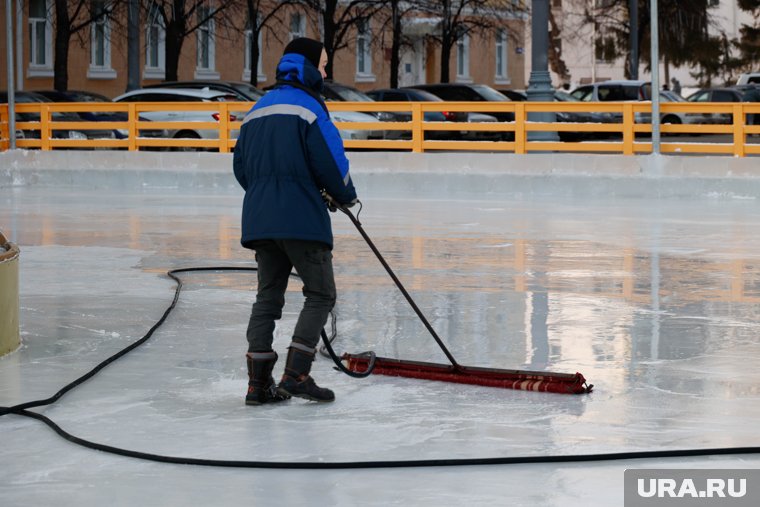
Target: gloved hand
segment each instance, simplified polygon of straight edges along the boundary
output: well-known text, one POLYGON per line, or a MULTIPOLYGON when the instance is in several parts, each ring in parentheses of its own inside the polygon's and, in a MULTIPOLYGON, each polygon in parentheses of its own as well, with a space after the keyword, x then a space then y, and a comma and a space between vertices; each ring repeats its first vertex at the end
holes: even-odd
POLYGON ((332 196, 326 192, 323 188, 320 192, 323 199, 327 205, 328 210, 331 212, 336 212, 337 210, 337 203, 332 196))

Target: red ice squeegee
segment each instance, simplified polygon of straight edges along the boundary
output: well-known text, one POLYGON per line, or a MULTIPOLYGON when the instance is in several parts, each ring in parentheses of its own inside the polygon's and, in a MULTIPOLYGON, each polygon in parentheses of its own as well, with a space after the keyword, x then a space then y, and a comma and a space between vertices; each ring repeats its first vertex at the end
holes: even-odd
MULTIPOLYGON (((521 390, 565 394, 581 394, 591 392, 593 385, 589 384, 581 373, 569 374, 519 370, 511 370, 439 364, 379 357, 375 357, 372 373, 384 375, 441 381, 521 390)), ((345 353, 341 358, 349 370, 359 373, 366 372, 370 364, 370 359, 367 355, 345 353)))
POLYGON ((364 230, 357 218, 344 206, 337 203, 327 194, 322 193, 330 206, 339 209, 349 217, 387 272, 446 356, 451 364, 447 365, 378 357, 374 353, 354 354, 344 354, 341 358, 344 364, 339 364, 324 331, 322 336, 331 355, 341 369, 353 376, 364 376, 374 373, 395 376, 469 384, 532 391, 566 394, 579 394, 591 392, 593 385, 587 383, 583 375, 579 373, 572 374, 516 370, 509 370, 463 366, 458 364, 374 244, 364 230))

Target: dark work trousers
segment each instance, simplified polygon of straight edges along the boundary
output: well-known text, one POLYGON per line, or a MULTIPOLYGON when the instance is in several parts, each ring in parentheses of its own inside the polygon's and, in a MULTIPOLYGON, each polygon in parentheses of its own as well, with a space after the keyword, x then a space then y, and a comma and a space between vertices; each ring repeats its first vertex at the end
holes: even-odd
POLYGON ((316 347, 323 328, 336 300, 336 292, 332 262, 332 252, 327 244, 315 241, 295 240, 258 240, 248 246, 256 251, 258 286, 256 301, 253 305, 247 332, 248 352, 264 352, 272 350, 273 334, 275 327, 275 321, 281 319, 290 272, 294 267, 303 284, 302 293, 306 298, 293 333, 293 340, 309 347, 316 347))

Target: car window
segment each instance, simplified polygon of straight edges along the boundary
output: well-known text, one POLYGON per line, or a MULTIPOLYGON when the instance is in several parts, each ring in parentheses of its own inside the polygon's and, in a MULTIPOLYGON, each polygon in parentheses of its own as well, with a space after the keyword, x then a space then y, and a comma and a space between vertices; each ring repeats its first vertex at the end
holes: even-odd
POLYGON ((409 90, 409 100, 414 101, 442 101, 441 98, 431 93, 424 90, 409 90))
POLYGON ((384 93, 384 100, 389 101, 409 101, 408 97, 405 93, 393 91, 389 91, 384 93))
POLYGON ((337 95, 343 100, 352 102, 373 101, 369 96, 362 92, 358 90, 352 89, 347 87, 337 86, 331 87, 337 95))
POLYGON ((709 91, 704 90, 706 91, 700 91, 695 93, 687 98, 688 101, 695 102, 705 102, 709 101, 709 91))
POLYGON ((615 101, 632 100, 626 98, 624 87, 619 85, 602 85, 598 87, 598 99, 601 101, 615 101))
POLYGON ((572 95, 565 92, 560 91, 556 91, 554 95, 555 100, 565 102, 565 101, 570 102, 575 102, 579 101, 576 97, 572 95))
POLYGON ((591 101, 593 97, 593 87, 589 86, 587 86, 576 89, 569 95, 580 101, 591 101))
POLYGON ((714 90, 712 100, 715 102, 737 102, 741 100, 735 95, 731 92, 727 90, 714 90))
POLYGON ((461 87, 440 87, 435 90, 435 94, 447 101, 466 101, 483 100, 481 98, 467 88, 461 87))
POLYGON ((511 100, 499 92, 490 87, 486 85, 473 85, 473 89, 482 97, 489 101, 500 101, 510 102, 511 100))
POLYGON ((110 100, 105 96, 94 93, 86 92, 88 93, 70 92, 72 99, 77 102, 110 102, 110 100))

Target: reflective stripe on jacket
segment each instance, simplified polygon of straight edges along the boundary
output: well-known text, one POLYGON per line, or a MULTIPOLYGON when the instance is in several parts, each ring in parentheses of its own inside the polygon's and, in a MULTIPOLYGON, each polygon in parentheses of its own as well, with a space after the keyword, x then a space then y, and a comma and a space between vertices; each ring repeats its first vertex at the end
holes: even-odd
POLYGON ((296 239, 322 241, 332 247, 333 239, 329 214, 320 193, 323 188, 340 203, 348 203, 357 197, 349 172, 349 165, 338 130, 333 124, 322 102, 302 87, 316 91, 321 90, 322 78, 317 69, 301 55, 287 53, 280 61, 277 71, 279 86, 260 99, 245 117, 234 152, 233 163, 235 177, 245 191, 242 213, 242 232, 241 243, 245 246, 256 239, 296 239), (287 85, 287 81, 296 82, 295 86, 287 85))

